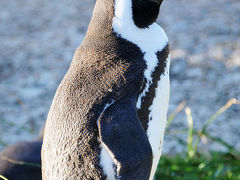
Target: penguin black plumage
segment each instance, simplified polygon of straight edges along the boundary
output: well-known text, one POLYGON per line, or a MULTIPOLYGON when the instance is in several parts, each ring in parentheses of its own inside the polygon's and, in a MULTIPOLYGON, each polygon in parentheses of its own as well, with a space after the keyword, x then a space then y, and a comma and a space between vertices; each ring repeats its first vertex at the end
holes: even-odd
POLYGON ((42 130, 38 138, 35 140, 27 142, 19 142, 6 148, 0 152, 0 174, 10 180, 40 180, 42 179, 41 172, 41 151, 43 135, 43 130, 42 130), (23 161, 26 164, 22 164, 23 161))
POLYGON ((133 179, 142 180, 153 179, 161 153, 169 96, 169 72, 170 60, 167 36, 160 26, 155 23, 162 0, 97 0, 87 33, 82 43, 75 53, 71 66, 58 88, 51 106, 46 123, 42 152, 42 171, 43 179, 104 179, 111 180, 115 179, 128 180, 133 179))

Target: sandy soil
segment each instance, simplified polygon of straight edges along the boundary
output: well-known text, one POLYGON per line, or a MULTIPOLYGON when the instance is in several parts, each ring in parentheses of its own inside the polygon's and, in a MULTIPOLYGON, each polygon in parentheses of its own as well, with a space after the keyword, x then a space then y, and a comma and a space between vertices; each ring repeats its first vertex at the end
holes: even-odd
MULTIPOLYGON (((10 1, 0 1, 0 80, 0 149, 6 144, 11 144, 17 141, 35 138, 46 117, 56 88, 69 67, 74 51, 81 42, 85 34, 94 4, 94 0, 12 0, 10 1)), ((236 0, 219 0, 215 1, 203 0, 167 0, 163 3, 158 21, 168 34, 172 52, 171 81, 171 93, 169 109, 170 114, 184 100, 191 109, 195 128, 201 128, 208 118, 231 98, 240 98, 240 2, 236 0)), ((234 105, 211 125, 207 131, 222 138, 240 150, 240 105, 234 105)), ((187 128, 187 122, 184 112, 180 112, 176 117, 166 134, 163 152, 170 153, 180 152, 184 149, 173 140, 170 131, 187 128)), ((202 147, 204 149, 213 149, 224 150, 224 148, 210 142, 202 147)), ((179 136, 185 138, 184 134, 179 136)))

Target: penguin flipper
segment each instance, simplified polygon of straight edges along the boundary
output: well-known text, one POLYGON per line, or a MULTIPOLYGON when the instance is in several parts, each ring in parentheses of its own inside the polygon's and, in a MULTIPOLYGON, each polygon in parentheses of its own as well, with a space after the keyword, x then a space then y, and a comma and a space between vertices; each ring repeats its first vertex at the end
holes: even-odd
POLYGON ((125 180, 130 179, 146 180, 149 179, 152 163, 152 150, 144 129, 142 127, 136 111, 136 98, 130 98, 128 97, 115 102, 108 107, 101 115, 98 122, 98 126, 100 135, 100 139, 102 143, 106 146, 113 156, 115 162, 117 167, 117 179, 125 180))

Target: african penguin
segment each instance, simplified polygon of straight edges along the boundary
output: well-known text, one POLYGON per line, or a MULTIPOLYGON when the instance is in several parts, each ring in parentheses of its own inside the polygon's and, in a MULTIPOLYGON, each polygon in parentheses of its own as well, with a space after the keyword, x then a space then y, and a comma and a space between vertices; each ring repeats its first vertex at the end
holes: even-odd
POLYGON ((41 172, 41 151, 43 135, 43 131, 42 130, 38 138, 32 141, 26 142, 19 142, 15 144, 5 148, 4 150, 0 152, 0 174, 10 180, 40 180, 42 179, 41 172), (24 162, 26 164, 21 164, 24 162))
POLYGON ((82 43, 76 51, 69 69, 59 86, 57 90, 50 109, 46 123, 42 151, 42 173, 43 179, 77 179, 82 180, 89 179, 100 180, 104 179, 111 180, 117 179, 124 180, 144 180, 153 179, 161 153, 169 98, 169 72, 170 60, 168 39, 163 29, 155 23, 162 0, 97 0, 87 33, 82 43))

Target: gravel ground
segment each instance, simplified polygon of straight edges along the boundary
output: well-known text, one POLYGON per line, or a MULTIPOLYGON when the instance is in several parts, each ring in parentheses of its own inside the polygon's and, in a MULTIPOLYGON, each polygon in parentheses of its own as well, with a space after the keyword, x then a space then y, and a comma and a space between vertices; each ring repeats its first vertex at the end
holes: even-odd
MULTIPOLYGON (((0 149, 6 144, 10 144, 22 140, 29 140, 35 137, 44 122, 57 86, 68 69, 73 53, 84 37, 94 4, 94 0, 16 0, 8 1, 0 0, 0 79, 0 149)), ((184 100, 191 109, 195 127, 200 128, 208 118, 231 98, 240 98, 240 2, 236 0, 219 0, 215 1, 203 0, 167 0, 163 3, 158 21, 168 34, 172 51, 171 81, 171 92, 169 112, 173 111, 184 100)), ((212 134, 216 135, 240 149, 240 105, 234 105, 211 125, 208 130, 212 134)), ((179 152, 183 150, 171 137, 167 130, 164 147, 164 152, 169 154, 179 152)), ((187 128, 186 115, 181 111, 171 125, 170 130, 187 128)), ((224 148, 210 142, 208 144, 200 146, 204 149, 213 149, 224 150, 224 148)))

